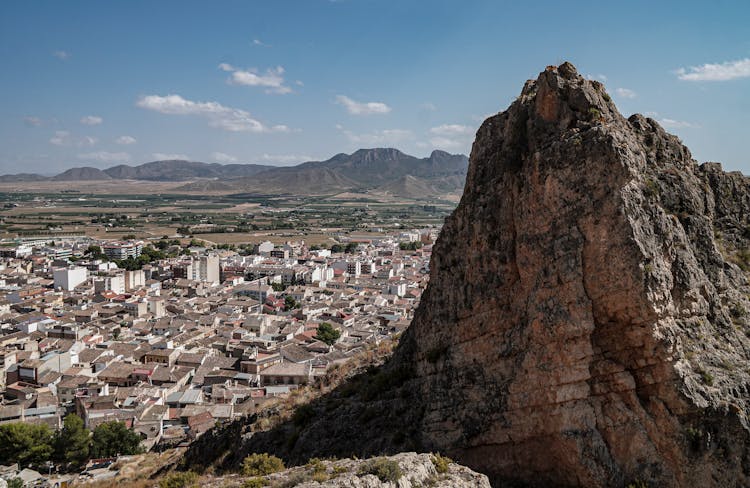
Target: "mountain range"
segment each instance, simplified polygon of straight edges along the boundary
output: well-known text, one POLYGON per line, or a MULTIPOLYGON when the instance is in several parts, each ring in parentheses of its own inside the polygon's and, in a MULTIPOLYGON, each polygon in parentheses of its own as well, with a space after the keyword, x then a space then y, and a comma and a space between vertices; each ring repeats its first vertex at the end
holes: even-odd
POLYGON ((463 154, 452 154, 437 150, 425 158, 418 158, 392 148, 359 149, 351 154, 340 153, 327 160, 306 162, 295 166, 283 167, 254 164, 223 164, 176 160, 154 161, 135 166, 120 165, 105 169, 90 167, 75 167, 51 177, 34 174, 17 174, 0 176, 0 183, 7 182, 137 180, 186 183, 176 189, 182 191, 211 191, 274 194, 323 194, 347 191, 372 191, 412 198, 421 198, 462 190, 469 159, 463 154))

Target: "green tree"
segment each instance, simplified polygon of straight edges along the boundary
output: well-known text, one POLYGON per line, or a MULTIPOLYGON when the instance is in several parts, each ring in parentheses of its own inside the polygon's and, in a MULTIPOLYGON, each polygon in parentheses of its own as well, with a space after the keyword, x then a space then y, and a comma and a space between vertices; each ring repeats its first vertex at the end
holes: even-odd
POLYGON ((341 331, 334 328, 330 323, 326 322, 322 322, 319 326, 317 331, 316 338, 321 341, 329 345, 333 344, 339 339, 341 335, 341 331))
POLYGON ((102 251, 101 247, 97 245, 90 245, 86 250, 85 254, 90 256, 93 259, 100 259, 104 260, 107 259, 106 255, 102 251))
POLYGON ((345 253, 351 254, 355 253, 359 245, 359 244, 354 242, 349 242, 344 250, 345 253))
POLYGON ((296 300, 291 296, 287 295, 285 298, 285 310, 288 311, 294 309, 298 307, 298 304, 296 300))
POLYGON ((91 455, 96 458, 109 457, 120 455, 126 455, 137 454, 143 451, 140 446, 141 439, 139 434, 127 428, 124 423, 116 421, 109 421, 101 424, 94 429, 92 438, 91 455))
POLYGON ((52 458, 53 451, 54 435, 48 426, 44 424, 9 423, 0 426, 0 459, 5 463, 13 463, 18 462, 21 466, 40 465, 52 458))
POLYGON ((399 246, 400 250, 413 250, 411 251, 418 249, 422 247, 422 242, 418 241, 408 242, 409 241, 404 241, 399 243, 399 246))
POLYGON ((89 457, 90 445, 90 435, 89 430, 85 429, 83 420, 75 414, 70 414, 65 417, 63 427, 57 437, 57 456, 58 460, 73 464, 75 466, 80 466, 84 464, 89 457))
POLYGON ((332 253, 339 253, 343 252, 344 248, 341 244, 333 244, 330 249, 332 253))

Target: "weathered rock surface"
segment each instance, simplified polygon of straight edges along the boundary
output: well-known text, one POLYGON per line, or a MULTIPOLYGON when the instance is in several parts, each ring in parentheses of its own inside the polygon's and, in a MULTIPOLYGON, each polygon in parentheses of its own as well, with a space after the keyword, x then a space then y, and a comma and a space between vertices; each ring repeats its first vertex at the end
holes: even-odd
MULTIPOLYGON (((430 454, 419 454, 411 452, 398 454, 393 456, 366 460, 345 459, 332 461, 320 460, 311 465, 293 468, 261 478, 270 486, 293 486, 297 488, 413 488, 429 486, 435 488, 490 488, 488 478, 465 467, 454 463, 449 463, 439 472, 436 466, 435 457, 430 454), (368 464, 373 462, 394 463, 400 468, 400 476, 395 480, 381 479, 376 474, 367 474, 368 464)), ((213 487, 241 486, 247 478, 240 476, 219 478, 215 480, 205 479, 202 486, 213 487)))
POLYGON ((677 138, 666 133, 655 121, 636 114, 627 120, 619 114, 600 83, 583 79, 571 64, 547 68, 536 81, 529 81, 508 110, 486 120, 477 133, 463 199, 444 227, 433 255, 431 282, 399 355, 401 361, 415 361, 426 409, 421 427, 423 445, 447 452, 496 480, 516 480, 534 486, 621 486, 639 480, 665 486, 746 486, 748 482, 748 364, 747 279, 729 256, 723 256, 719 235, 731 235, 729 254, 747 246, 748 182, 742 175, 726 175, 715 165, 698 166, 677 138))
POLYGON ((750 182, 738 173, 724 173, 716 163, 697 164, 680 141, 647 117, 620 115, 601 84, 583 78, 567 63, 544 70, 506 111, 486 120, 477 133, 462 201, 448 220, 433 251, 430 282, 414 319, 390 363, 313 403, 303 422, 289 423, 264 434, 238 424, 192 449, 192 459, 200 460, 223 442, 223 466, 236 466, 248 451, 275 452, 291 462, 304 463, 309 457, 419 450, 441 452, 490 477, 493 485, 623 487, 638 481, 656 486, 740 487, 750 485, 749 395, 750 361, 748 282, 745 271, 750 269, 750 182))

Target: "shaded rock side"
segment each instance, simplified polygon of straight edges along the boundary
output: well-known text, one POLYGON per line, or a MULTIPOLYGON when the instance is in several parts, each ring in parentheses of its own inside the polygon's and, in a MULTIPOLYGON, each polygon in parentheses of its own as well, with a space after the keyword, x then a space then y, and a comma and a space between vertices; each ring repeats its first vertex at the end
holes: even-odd
POLYGON ((747 486, 748 467, 748 289, 740 255, 747 244, 748 183, 742 175, 723 173, 718 165, 698 165, 677 138, 666 133, 654 120, 638 115, 623 118, 600 83, 582 78, 570 63, 546 68, 535 81, 529 81, 509 110, 487 119, 476 134, 463 199, 447 222, 433 251, 431 281, 394 361, 414 365, 424 408, 420 429, 424 447, 445 452, 478 471, 489 474, 493 482, 512 481, 531 486, 623 486, 638 480, 663 486, 747 486))

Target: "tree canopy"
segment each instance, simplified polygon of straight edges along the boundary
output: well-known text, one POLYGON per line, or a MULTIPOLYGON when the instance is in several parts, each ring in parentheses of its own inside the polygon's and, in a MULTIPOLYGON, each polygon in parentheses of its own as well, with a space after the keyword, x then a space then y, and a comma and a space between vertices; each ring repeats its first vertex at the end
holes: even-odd
POLYGON ((317 331, 316 338, 321 341, 329 345, 333 345, 341 336, 341 332, 333 327, 330 323, 326 322, 322 322, 319 326, 317 331))
POLYGON ((0 425, 0 459, 4 463, 18 463, 22 466, 35 465, 41 465, 52 458, 53 452, 54 435, 51 429, 45 424, 31 424, 18 422, 0 425))
POLYGON ((117 421, 109 421, 101 424, 94 429, 92 438, 91 455, 96 458, 111 457, 118 455, 124 455, 137 454, 141 452, 140 442, 141 440, 139 434, 127 428, 125 424, 117 421))

